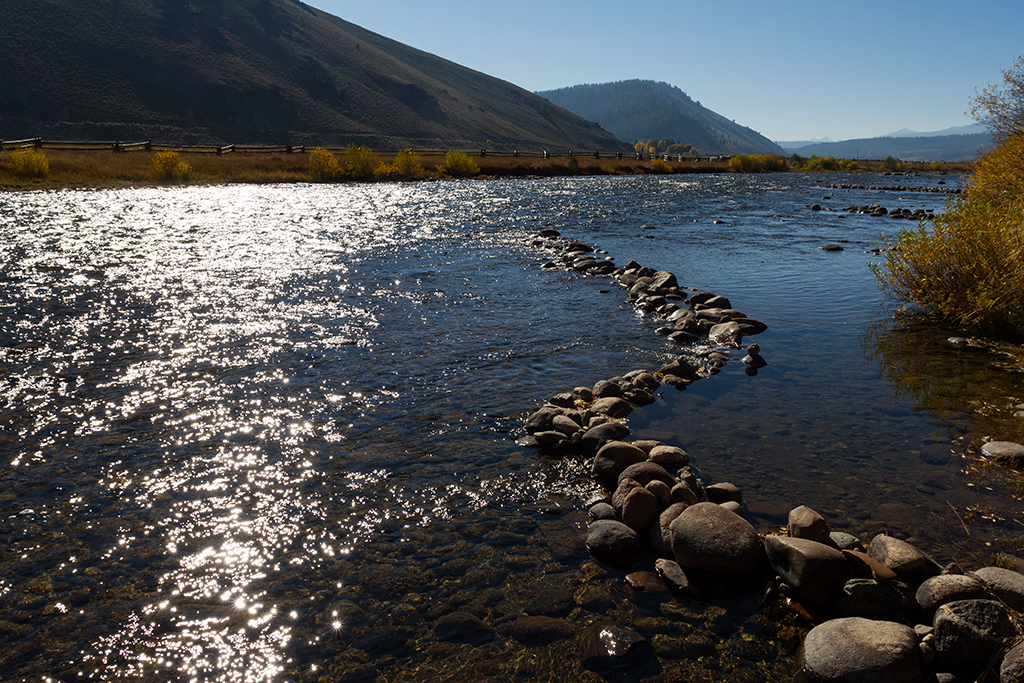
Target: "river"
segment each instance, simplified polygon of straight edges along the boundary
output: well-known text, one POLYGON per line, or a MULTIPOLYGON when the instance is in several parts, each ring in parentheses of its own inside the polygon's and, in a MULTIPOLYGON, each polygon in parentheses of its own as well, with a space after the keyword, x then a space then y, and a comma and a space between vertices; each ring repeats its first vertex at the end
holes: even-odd
POLYGON ((761 532, 778 529, 790 507, 805 503, 825 515, 832 527, 863 538, 885 530, 917 544, 943 562, 983 563, 1015 538, 1012 491, 970 465, 970 453, 981 437, 1020 438, 1011 415, 1018 379, 990 349, 946 343, 952 332, 892 318, 897 304, 883 298, 869 270, 871 242, 910 223, 841 211, 852 203, 942 210, 943 194, 825 189, 824 182, 935 186, 954 177, 776 175, 534 179, 405 184, 220 186, 21 192, 0 194, 0 672, 9 681, 165 681, 464 680, 468 679, 585 680, 575 634, 605 621, 641 632, 658 654, 650 679, 785 680, 806 622, 762 600, 764 585, 713 598, 691 599, 629 588, 624 574, 651 567, 614 567, 594 561, 585 550, 585 501, 597 492, 584 458, 551 459, 516 444, 526 415, 552 395, 640 368, 655 368, 679 352, 610 280, 540 267, 551 256, 531 246, 531 235, 547 227, 604 249, 621 265, 631 260, 674 272, 682 285, 721 294, 769 329, 756 339, 769 366, 750 377, 738 361, 684 391, 667 388, 629 420, 637 438, 658 438, 687 449, 704 484, 730 480, 742 488, 749 518, 761 532), (567 632, 547 645, 524 645, 508 633, 524 615, 547 617, 567 632), (497 633, 461 644, 437 636, 451 613, 473 613, 497 633))

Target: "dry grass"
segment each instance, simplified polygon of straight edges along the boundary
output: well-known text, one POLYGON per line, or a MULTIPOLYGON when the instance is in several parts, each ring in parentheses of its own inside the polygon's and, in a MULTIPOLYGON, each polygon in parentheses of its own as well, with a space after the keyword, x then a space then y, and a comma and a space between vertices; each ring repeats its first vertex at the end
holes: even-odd
MULTIPOLYGON (((78 150, 44 149, 51 168, 46 178, 27 178, 16 175, 8 166, 12 151, 0 152, 0 188, 83 187, 168 184, 154 167, 151 154, 143 151, 114 152, 110 150, 78 150)), ((662 161, 638 160, 628 155, 621 160, 604 153, 598 159, 584 153, 571 158, 560 156, 547 159, 531 156, 499 156, 492 154, 485 157, 472 156, 472 160, 479 168, 479 177, 569 176, 576 175, 637 175, 663 173, 730 173, 728 161, 662 161)), ((293 154, 238 151, 225 155, 179 152, 180 159, 190 166, 188 182, 192 184, 245 183, 294 183, 314 180, 310 164, 310 152, 293 154)), ((424 178, 442 178, 436 169, 446 164, 446 152, 416 152, 425 169, 424 178)), ((933 170, 963 171, 971 167, 966 164, 949 164, 939 167, 933 164, 907 164, 907 170, 933 170)), ((861 170, 881 170, 881 162, 859 162, 861 170)), ((381 162, 395 165, 396 154, 378 154, 381 162)))

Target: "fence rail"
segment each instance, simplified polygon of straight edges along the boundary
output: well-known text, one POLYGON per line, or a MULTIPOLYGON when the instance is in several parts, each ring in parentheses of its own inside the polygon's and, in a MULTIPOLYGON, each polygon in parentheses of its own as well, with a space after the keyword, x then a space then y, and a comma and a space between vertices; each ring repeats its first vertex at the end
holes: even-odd
MULTIPOLYGON (((207 154, 222 155, 232 153, 258 154, 263 153, 291 154, 308 152, 306 145, 247 145, 239 144, 217 145, 183 145, 154 142, 150 140, 134 142, 110 141, 71 141, 45 140, 40 137, 17 140, 0 140, 0 150, 12 150, 29 148, 76 151, 112 151, 118 153, 138 151, 150 152, 167 150, 189 154, 207 154)), ((651 161, 659 158, 664 161, 687 162, 702 161, 706 162, 727 161, 732 157, 721 155, 659 154, 640 152, 605 151, 596 150, 586 151, 568 150, 556 151, 545 150, 539 151, 497 151, 485 149, 474 149, 467 152, 483 158, 488 156, 501 157, 550 159, 555 158, 582 158, 651 161)), ((421 155, 445 155, 448 149, 415 149, 411 151, 421 155)), ((344 153, 345 147, 323 147, 328 151, 335 153, 344 153)), ((379 154, 389 156, 397 154, 399 150, 374 151, 379 154)))

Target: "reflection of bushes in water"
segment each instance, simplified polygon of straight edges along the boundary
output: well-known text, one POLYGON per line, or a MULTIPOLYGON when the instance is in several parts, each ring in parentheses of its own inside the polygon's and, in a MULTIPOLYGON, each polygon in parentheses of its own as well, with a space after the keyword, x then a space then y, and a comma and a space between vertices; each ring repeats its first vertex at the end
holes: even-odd
POLYGON ((949 439, 967 430, 975 434, 1004 434, 1016 424, 1018 437, 1023 436, 1024 422, 1012 422, 1012 404, 1024 401, 1024 395, 1014 395, 1021 391, 1024 348, 989 345, 973 340, 970 345, 953 345, 946 340, 951 334, 913 313, 905 313, 897 323, 878 322, 867 329, 861 340, 865 356, 876 363, 880 374, 891 383, 897 395, 913 400, 915 410, 932 412, 946 422, 949 439))

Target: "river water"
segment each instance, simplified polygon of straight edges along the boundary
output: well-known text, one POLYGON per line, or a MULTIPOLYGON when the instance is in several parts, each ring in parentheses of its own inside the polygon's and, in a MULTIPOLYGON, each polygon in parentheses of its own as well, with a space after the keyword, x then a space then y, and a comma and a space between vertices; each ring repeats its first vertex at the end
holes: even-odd
POLYGON ((970 461, 980 438, 1019 439, 1020 422, 1011 419, 1019 380, 990 349, 947 344, 951 332, 892 320, 896 304, 882 297, 869 270, 871 242, 909 224, 840 211, 851 203, 942 210, 942 194, 824 189, 823 181, 936 187, 940 177, 771 175, 539 179, 408 184, 190 187, 9 193, 0 196, 0 673, 4 680, 45 681, 598 680, 581 666, 577 633, 598 622, 634 629, 652 642, 658 658, 643 674, 653 680, 784 680, 807 622, 762 599, 765 585, 701 600, 630 588, 624 576, 654 566, 613 567, 591 559, 585 548, 585 501, 597 492, 584 458, 549 459, 516 444, 525 415, 554 394, 640 368, 656 368, 677 352, 611 280, 540 268, 551 255, 531 246, 530 236, 547 227, 605 249, 620 264, 632 260, 676 273, 682 285, 726 295, 735 307, 770 326, 757 340, 769 365, 751 377, 738 361, 682 392, 663 387, 656 403, 630 416, 634 435, 684 446, 705 484, 728 480, 743 488, 749 518, 761 532, 779 528, 794 505, 814 506, 836 528, 866 537, 884 531, 909 539, 944 562, 983 563, 1015 539, 1012 492, 970 461), (549 644, 523 644, 513 634, 524 615, 549 618, 567 632, 549 644), (448 616, 471 612, 496 631, 461 643, 441 637, 448 616))

